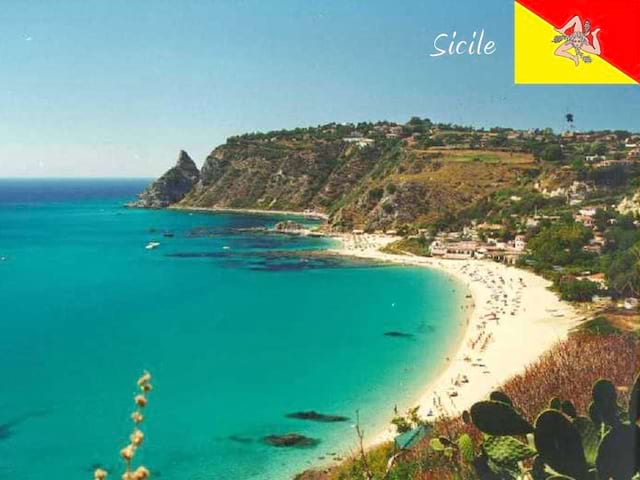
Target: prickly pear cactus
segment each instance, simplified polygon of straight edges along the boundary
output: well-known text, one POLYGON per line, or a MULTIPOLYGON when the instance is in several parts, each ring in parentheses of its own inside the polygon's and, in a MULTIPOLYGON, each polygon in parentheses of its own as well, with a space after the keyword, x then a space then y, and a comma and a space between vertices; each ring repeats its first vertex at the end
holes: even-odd
POLYGON ((561 411, 562 405, 561 400, 557 397, 555 397, 551 399, 549 403, 549 408, 552 409, 556 410, 561 411))
POLYGON ((629 403, 629 421, 632 423, 637 423, 640 418, 640 373, 636 378, 630 394, 629 403))
POLYGON ((574 405, 571 401, 567 400, 566 400, 562 402, 561 407, 561 411, 566 415, 570 417, 575 419, 577 416, 577 411, 574 405))
POLYGON ((525 435, 534 431, 530 423, 526 420, 511 406, 505 403, 496 401, 484 401, 474 404, 471 409, 470 414, 473 422, 478 429, 484 433, 495 436, 514 435, 525 435))
POLYGON ((587 463, 591 467, 595 466, 596 459, 601 439, 601 433, 599 428, 587 417, 575 417, 572 421, 579 433, 583 449, 587 463))
POLYGON ((534 457, 537 452, 526 444, 510 436, 502 436, 498 437, 488 437, 484 442, 482 448, 490 459, 497 464, 509 464, 516 463, 534 457))
POLYGON ((474 444, 472 439, 467 433, 460 435, 456 442, 462 461, 469 465, 473 463, 475 456, 475 451, 474 444))
POLYGON ((619 407, 617 403, 617 394, 615 386, 610 381, 601 379, 594 384, 592 393, 593 399, 593 405, 597 413, 605 424, 612 426, 616 425, 620 423, 619 414, 619 407))
POLYGON ((513 406, 513 403, 510 397, 504 393, 500 391, 495 391, 490 394, 490 400, 504 403, 510 406, 513 406))
POLYGON ((567 416, 556 410, 546 410, 537 417, 535 424, 534 440, 536 448, 544 462, 556 472, 579 480, 586 479, 588 470, 579 432, 567 416))
POLYGON ((599 478, 603 479, 624 480, 630 480, 636 473, 640 472, 640 428, 634 424, 621 424, 611 429, 604 437, 599 447, 596 462, 597 469, 599 478))

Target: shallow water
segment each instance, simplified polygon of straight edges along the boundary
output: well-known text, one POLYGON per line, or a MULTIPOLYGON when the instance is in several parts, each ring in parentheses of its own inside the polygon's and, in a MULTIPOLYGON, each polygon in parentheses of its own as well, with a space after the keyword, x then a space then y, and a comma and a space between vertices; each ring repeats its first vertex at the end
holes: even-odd
POLYGON ((329 240, 258 234, 236 230, 275 224, 282 217, 131 210, 120 207, 147 183, 135 180, 58 180, 32 181, 0 180, 0 279, 0 479, 65 480, 91 478, 94 466, 101 465, 119 476, 118 450, 125 445, 131 425, 128 420, 137 377, 146 368, 155 376, 145 428, 146 438, 140 457, 156 477, 177 480, 220 479, 284 479, 331 454, 343 452, 354 444, 353 422, 318 423, 286 418, 287 413, 306 410, 351 417, 359 409, 363 426, 371 436, 382 427, 396 404, 401 408, 428 382, 458 335, 461 287, 440 273, 417 268, 386 266, 306 254, 332 245, 329 240), (264 435, 296 432, 320 440, 318 446, 302 449, 276 449, 261 442, 264 435), (144 249, 150 240, 162 243, 156 250, 144 249), (408 333, 407 337, 384 336, 389 331, 408 333))

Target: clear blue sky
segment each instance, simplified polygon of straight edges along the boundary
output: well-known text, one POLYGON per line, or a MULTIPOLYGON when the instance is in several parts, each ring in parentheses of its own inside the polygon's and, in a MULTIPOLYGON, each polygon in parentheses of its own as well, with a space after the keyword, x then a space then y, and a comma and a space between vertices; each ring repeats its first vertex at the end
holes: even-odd
POLYGON ((640 86, 513 86, 512 0, 477 1, 407 0, 225 0, 195 1, 67 0, 51 1, 11 0, 2 4, 0 19, 0 176, 157 176, 174 162, 179 149, 185 148, 200 165, 210 150, 230 135, 251 131, 313 125, 334 121, 392 120, 403 122, 415 115, 441 121, 484 126, 544 127, 561 128, 564 113, 574 112, 578 129, 617 128, 640 130, 640 86), (481 29, 498 45, 492 57, 429 57, 436 34, 456 30, 461 37, 481 29))

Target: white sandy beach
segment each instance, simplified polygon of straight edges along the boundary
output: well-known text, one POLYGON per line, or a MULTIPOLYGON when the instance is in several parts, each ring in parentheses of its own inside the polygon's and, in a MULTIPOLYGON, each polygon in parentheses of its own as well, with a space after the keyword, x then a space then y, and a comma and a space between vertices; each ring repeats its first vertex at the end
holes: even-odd
MULTIPOLYGON (((519 373, 558 341, 566 337, 570 329, 580 317, 570 304, 562 301, 548 289, 550 282, 530 272, 487 260, 450 260, 383 253, 378 250, 397 238, 387 235, 344 235, 337 237, 342 245, 331 253, 400 264, 437 268, 455 277, 466 285, 472 297, 473 310, 468 319, 468 325, 459 344, 448 359, 442 358, 446 365, 439 375, 429 383, 413 405, 420 405, 420 415, 431 419, 443 413, 455 415, 470 407, 475 402, 481 400, 515 374, 519 373)), ((395 432, 390 428, 369 440, 369 445, 392 439, 395 432)))
POLYGON ((176 205, 168 206, 168 209, 173 210, 200 212, 223 213, 236 213, 245 214, 268 215, 296 216, 300 217, 304 217, 312 219, 326 220, 329 217, 324 213, 312 211, 296 211, 278 210, 256 209, 237 208, 217 207, 197 207, 176 205))

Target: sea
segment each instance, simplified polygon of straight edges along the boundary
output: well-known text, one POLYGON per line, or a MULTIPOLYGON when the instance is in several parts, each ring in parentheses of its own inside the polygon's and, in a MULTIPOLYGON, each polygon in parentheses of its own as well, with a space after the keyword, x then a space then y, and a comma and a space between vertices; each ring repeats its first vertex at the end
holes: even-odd
POLYGON ((143 428, 146 437, 133 462, 150 468, 153 478, 172 480, 285 480, 312 466, 329 463, 355 450, 357 438, 353 427, 357 416, 367 439, 386 429, 395 410, 405 411, 442 366, 445 358, 461 336, 460 308, 465 288, 441 272, 416 267, 392 266, 328 255, 336 240, 264 233, 263 229, 285 219, 314 224, 310 219, 265 215, 129 209, 123 206, 147 185, 150 179, 0 179, 0 480, 92 480, 95 467, 105 468, 112 478, 120 478, 124 468, 118 452, 128 443, 137 378, 147 369, 153 377, 143 428), (313 439, 306 447, 278 448, 266 443, 265 437, 293 433, 313 439), (289 414, 308 411, 349 418, 342 422, 322 422, 289 418, 289 414))

